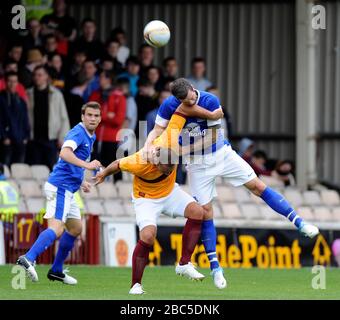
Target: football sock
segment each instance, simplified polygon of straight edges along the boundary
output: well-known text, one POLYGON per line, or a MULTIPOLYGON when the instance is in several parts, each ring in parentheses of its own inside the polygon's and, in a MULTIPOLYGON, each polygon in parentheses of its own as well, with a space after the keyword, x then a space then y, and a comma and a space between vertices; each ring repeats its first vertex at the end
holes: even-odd
POLYGON ((212 270, 218 268, 219 268, 219 263, 217 258, 216 249, 216 231, 213 220, 211 219, 212 220, 207 220, 203 221, 202 226, 201 240, 202 240, 207 255, 210 263, 210 269, 212 270))
POLYGON ((261 196, 262 199, 274 210, 287 218, 298 228, 302 227, 302 226, 304 222, 302 218, 298 215, 286 199, 280 194, 274 190, 269 187, 266 187, 261 196))
POLYGON ((55 231, 49 228, 39 234, 39 236, 30 249, 25 255, 27 259, 33 262, 36 260, 38 256, 53 244, 57 237, 55 231))
POLYGON ((65 231, 61 237, 60 239, 59 246, 54 262, 51 268, 53 272, 59 272, 59 273, 63 272, 63 264, 67 257, 69 253, 72 249, 74 245, 74 243, 77 237, 74 236, 65 231))
POLYGON ((192 219, 188 218, 182 233, 182 255, 179 264, 182 265, 189 263, 191 259, 192 254, 200 237, 201 233, 202 220, 200 220, 192 219))
POLYGON ((132 287, 137 283, 141 284, 141 280, 143 275, 144 270, 149 260, 149 253, 152 247, 152 246, 146 243, 141 240, 139 240, 134 250, 132 258, 132 282, 131 287, 132 287))

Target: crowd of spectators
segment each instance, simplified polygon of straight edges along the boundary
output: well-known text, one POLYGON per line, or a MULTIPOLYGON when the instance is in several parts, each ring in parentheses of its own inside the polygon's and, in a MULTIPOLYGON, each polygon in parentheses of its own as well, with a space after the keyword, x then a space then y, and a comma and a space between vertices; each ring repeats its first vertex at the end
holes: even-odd
MULTIPOLYGON (((108 38, 104 41, 97 36, 97 22, 88 17, 79 23, 68 14, 65 0, 54 0, 53 5, 53 12, 44 15, 40 18, 32 17, 26 23, 27 31, 9 40, 5 58, 1 60, 0 97, 0 115, 1 161, 7 165, 17 162, 26 162, 30 164, 45 164, 51 169, 57 160, 58 152, 66 132, 80 121, 80 110, 82 105, 89 100, 98 101, 102 106, 102 122, 97 131, 97 141, 94 152, 97 158, 105 165, 112 161, 119 142, 118 131, 125 128, 133 130, 138 138, 140 134, 146 135, 153 126, 157 109, 162 101, 170 95, 169 83, 179 76, 185 76, 180 71, 175 57, 166 57, 161 66, 154 64, 154 48, 144 43, 140 45, 138 52, 134 53, 129 49, 127 35, 122 28, 116 27, 109 34, 108 38), (143 132, 138 128, 139 121, 147 121, 147 127, 143 132)), ((213 84, 205 78, 205 60, 196 56, 192 61, 192 74, 187 76, 198 89, 205 90, 213 84)))

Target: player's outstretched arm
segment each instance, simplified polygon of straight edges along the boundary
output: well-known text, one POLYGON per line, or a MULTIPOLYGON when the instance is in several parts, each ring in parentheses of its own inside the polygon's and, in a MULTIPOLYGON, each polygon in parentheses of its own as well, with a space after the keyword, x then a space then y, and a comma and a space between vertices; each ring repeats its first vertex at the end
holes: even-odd
POLYGON ((102 183, 106 177, 112 174, 115 174, 121 171, 119 165, 119 161, 121 160, 114 160, 109 166, 102 170, 98 172, 97 172, 96 176, 92 178, 94 180, 94 184, 96 185, 102 183))
POLYGON ((184 103, 180 104, 176 110, 176 112, 180 112, 181 113, 187 117, 193 117, 211 120, 216 120, 221 119, 224 115, 222 107, 219 108, 213 111, 210 111, 197 105, 189 106, 185 105, 184 103))
POLYGON ((98 160, 94 160, 90 162, 87 162, 80 159, 75 155, 71 147, 65 147, 61 149, 60 156, 63 160, 74 165, 90 170, 93 170, 98 169, 102 166, 100 162, 98 160))

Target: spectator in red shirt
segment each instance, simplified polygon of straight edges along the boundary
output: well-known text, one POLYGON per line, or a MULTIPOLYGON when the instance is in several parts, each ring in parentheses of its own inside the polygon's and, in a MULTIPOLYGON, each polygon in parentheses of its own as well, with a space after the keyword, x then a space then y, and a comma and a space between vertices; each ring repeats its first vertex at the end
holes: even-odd
MULTIPOLYGON (((17 73, 18 71, 18 63, 15 61, 10 59, 5 62, 3 67, 4 69, 4 73, 14 72, 17 73)), ((16 92, 20 98, 22 98, 26 103, 28 102, 28 98, 25 87, 19 82, 17 82, 16 88, 16 92)), ((0 91, 5 90, 6 88, 6 82, 4 77, 0 79, 0 91)))
MULTIPOLYGON (((95 101, 101 104, 102 108, 101 109, 102 120, 96 131, 97 141, 95 148, 96 158, 105 166, 109 165, 112 161, 116 160, 116 154, 118 147, 119 140, 117 135, 119 130, 121 129, 125 119, 126 113, 126 98, 121 90, 114 89, 112 84, 113 80, 113 74, 108 71, 102 71, 99 77, 100 89, 93 92, 90 97, 89 101, 95 101)), ((114 176, 115 181, 121 179, 121 173, 114 176)))

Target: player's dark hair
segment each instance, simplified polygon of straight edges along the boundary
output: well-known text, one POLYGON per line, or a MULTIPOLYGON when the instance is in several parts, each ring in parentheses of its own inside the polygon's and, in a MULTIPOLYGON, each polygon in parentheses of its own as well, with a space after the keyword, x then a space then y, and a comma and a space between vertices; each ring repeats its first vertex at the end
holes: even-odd
POLYGON ((90 108, 98 110, 102 111, 101 110, 101 106, 98 102, 92 101, 90 101, 88 102, 82 106, 81 113, 83 116, 85 113, 87 108, 90 108))
POLYGON ((174 95, 177 99, 181 100, 186 98, 190 89, 191 91, 193 88, 189 81, 184 78, 178 78, 170 84, 170 90, 173 96, 174 95))

